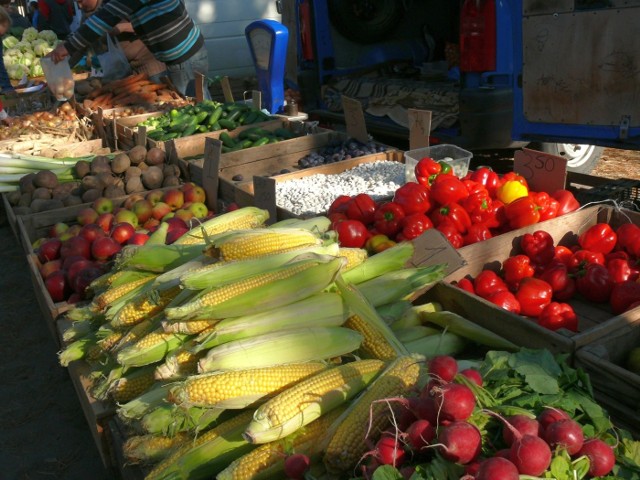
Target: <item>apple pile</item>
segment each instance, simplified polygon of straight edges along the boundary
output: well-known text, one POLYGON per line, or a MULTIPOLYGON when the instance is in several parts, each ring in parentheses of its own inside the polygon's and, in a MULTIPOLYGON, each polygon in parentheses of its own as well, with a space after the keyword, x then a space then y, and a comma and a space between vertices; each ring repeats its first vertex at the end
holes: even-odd
POLYGON ((156 239, 170 245, 190 229, 195 223, 214 215, 205 204, 206 196, 203 188, 192 183, 186 183, 180 187, 134 194, 128 197, 121 206, 116 206, 111 198, 101 197, 79 212, 74 224, 59 222, 51 227, 46 237, 35 240, 33 247, 39 262, 39 270, 47 290, 54 302, 65 301, 75 303, 84 299, 85 291, 90 283, 109 269, 109 262, 126 245, 144 245, 156 231, 156 239))

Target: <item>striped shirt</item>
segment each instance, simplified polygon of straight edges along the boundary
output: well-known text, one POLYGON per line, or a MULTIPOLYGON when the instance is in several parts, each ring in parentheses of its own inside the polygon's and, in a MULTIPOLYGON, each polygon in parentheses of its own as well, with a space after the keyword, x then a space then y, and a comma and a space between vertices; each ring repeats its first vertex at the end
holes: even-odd
POLYGON ((123 19, 128 19, 139 37, 158 60, 170 65, 184 62, 201 49, 204 44, 204 39, 198 27, 194 24, 181 0, 112 0, 100 8, 71 36, 63 43, 70 55, 79 52, 84 52, 91 44, 111 31, 113 27, 123 19))

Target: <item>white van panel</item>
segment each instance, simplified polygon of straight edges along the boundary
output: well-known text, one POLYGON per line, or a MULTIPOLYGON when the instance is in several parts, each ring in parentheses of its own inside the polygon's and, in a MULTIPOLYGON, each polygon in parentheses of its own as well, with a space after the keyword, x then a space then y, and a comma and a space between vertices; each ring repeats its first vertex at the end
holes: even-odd
POLYGON ((246 26, 257 19, 272 19, 280 22, 282 17, 277 13, 275 0, 185 0, 186 7, 194 21, 200 28, 204 36, 209 56, 209 76, 222 75, 234 76, 253 75, 255 70, 244 32, 246 26))

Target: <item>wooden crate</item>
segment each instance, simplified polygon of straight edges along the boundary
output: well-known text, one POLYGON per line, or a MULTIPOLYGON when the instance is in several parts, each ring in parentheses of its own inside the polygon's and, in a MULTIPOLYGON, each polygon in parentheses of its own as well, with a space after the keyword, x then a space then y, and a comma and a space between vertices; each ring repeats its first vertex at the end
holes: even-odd
MULTIPOLYGON (((114 148, 122 150, 127 150, 137 145, 146 145, 146 136, 139 136, 137 125, 141 122, 149 118, 154 117, 161 116, 164 112, 152 112, 143 114, 126 117, 116 117, 111 119, 111 126, 104 127, 107 129, 112 129, 114 133, 115 143, 114 148)), ((108 117, 105 117, 105 122, 108 122, 108 117)))
POLYGON ((141 467, 137 465, 128 465, 123 451, 123 447, 128 437, 128 432, 126 427, 120 419, 116 415, 108 419, 106 426, 106 439, 111 457, 111 462, 118 477, 122 480, 143 480, 147 472, 141 467))
MULTIPOLYGON (((511 340, 519 344, 538 348, 546 347, 553 351, 573 354, 577 348, 593 342, 606 333, 640 317, 640 307, 618 315, 614 315, 608 304, 598 304, 586 301, 577 296, 569 301, 579 317, 579 332, 574 334, 555 332, 539 327, 534 321, 526 317, 509 313, 482 299, 454 287, 449 287, 453 289, 450 302, 460 305, 470 312, 476 309, 483 311, 486 318, 480 320, 482 325, 506 336, 511 340)), ((544 230, 550 233, 557 245, 576 245, 579 234, 598 222, 610 223, 614 228, 630 220, 640 225, 640 214, 624 210, 617 210, 602 205, 587 208, 550 220, 517 230, 459 249, 467 264, 444 280, 450 282, 469 276, 474 277, 484 269, 500 270, 502 261, 509 256, 520 253, 519 245, 522 235, 539 230, 544 230)))
POLYGON ((619 325, 615 329, 611 329, 592 342, 578 349, 575 356, 577 366, 589 373, 593 387, 604 400, 620 413, 627 411, 632 414, 626 420, 638 435, 640 433, 640 374, 634 373, 623 367, 632 348, 640 347, 640 314, 627 322, 619 325))

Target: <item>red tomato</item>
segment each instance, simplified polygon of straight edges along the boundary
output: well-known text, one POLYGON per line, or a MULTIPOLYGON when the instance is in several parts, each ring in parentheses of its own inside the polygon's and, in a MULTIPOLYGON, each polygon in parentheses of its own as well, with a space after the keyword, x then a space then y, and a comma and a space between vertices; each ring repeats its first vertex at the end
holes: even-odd
POLYGON ((540 279, 533 277, 528 277, 521 280, 519 287, 515 295, 520 304, 522 314, 531 317, 538 317, 542 311, 552 300, 552 288, 548 283, 540 279))
POLYGON ((365 244, 368 238, 369 234, 366 227, 362 222, 355 220, 344 220, 336 224, 335 232, 337 232, 340 245, 344 247, 358 248, 362 248, 365 244))
POLYGON ((607 254, 613 250, 617 242, 617 234, 608 223, 598 223, 588 228, 586 231, 579 236, 578 242, 582 249, 607 254))
POLYGON ((429 191, 426 187, 415 182, 407 182, 396 190, 393 201, 400 205, 407 216, 413 213, 427 213, 431 207, 430 196, 429 191))
POLYGON ((506 283, 512 290, 516 290, 523 279, 534 275, 535 271, 530 262, 530 258, 525 255, 515 255, 504 260, 502 264, 502 271, 506 283))
POLYGON ((631 306, 640 301, 640 283, 631 281, 626 281, 613 286, 610 297, 610 304, 614 314, 619 314, 628 310, 631 306))
POLYGON ((456 282, 454 282, 454 285, 470 293, 475 294, 475 290, 474 285, 471 279, 465 277, 456 282))
POLYGON ((428 187, 438 174, 440 174, 442 169, 442 165, 435 160, 429 157, 424 157, 420 160, 419 160, 414 169, 415 175, 417 182, 423 185, 428 187))
POLYGON ((570 258, 571 258, 574 252, 565 246, 555 246, 555 254, 554 259, 558 260, 562 263, 568 266, 570 262, 570 258))
POLYGON ((575 251, 569 259, 568 265, 570 273, 575 273, 582 269, 584 269, 587 265, 595 263, 595 264, 604 265, 605 262, 603 253, 598 252, 594 252, 586 250, 582 250, 578 249, 580 250, 575 251))
POLYGON ((344 213, 349 203, 350 203, 353 197, 345 195, 340 195, 333 201, 328 210, 328 214, 337 213, 344 213))
POLYGON ((616 229, 616 233, 618 238, 618 247, 622 249, 629 254, 635 257, 640 257, 640 227, 631 223, 626 224, 623 224, 616 229))
POLYGON ((485 224, 481 223, 477 223, 472 225, 468 228, 467 232, 463 237, 463 244, 468 245, 492 238, 491 230, 485 224))
POLYGON ((474 171, 470 174, 469 179, 482 184, 486 188, 492 198, 495 196, 495 192, 498 186, 500 181, 498 175, 488 167, 480 167, 474 171))
POLYGON ((443 221, 435 228, 440 231, 454 248, 461 248, 463 245, 463 237, 461 233, 457 230, 453 224, 448 221, 443 221))
POLYGON ((520 240, 520 245, 522 252, 530 258, 532 262, 538 265, 544 265, 548 263, 554 258, 556 251, 555 252, 554 240, 548 232, 542 230, 538 230, 532 233, 525 233, 520 240))

